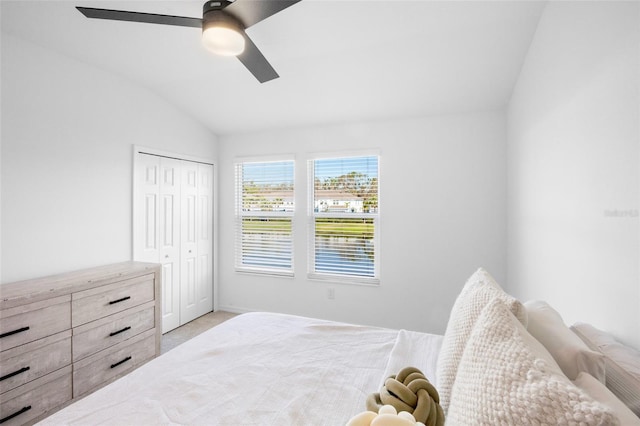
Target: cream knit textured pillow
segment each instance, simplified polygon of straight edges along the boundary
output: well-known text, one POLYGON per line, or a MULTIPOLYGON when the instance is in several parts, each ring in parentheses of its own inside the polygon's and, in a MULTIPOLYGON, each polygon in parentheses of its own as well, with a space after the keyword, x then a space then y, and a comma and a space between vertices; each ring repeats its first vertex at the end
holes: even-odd
POLYGON ((532 337, 507 308, 499 300, 493 300, 487 305, 478 319, 469 339, 460 363, 457 377, 452 390, 446 426, 489 425, 552 425, 609 426, 620 424, 609 408, 595 401, 583 391, 575 386, 562 374, 546 349, 532 337))
POLYGON ((458 365, 473 327, 483 308, 494 298, 499 298, 520 321, 526 325, 526 311, 522 304, 514 298, 505 293, 488 272, 480 267, 467 281, 456 300, 452 308, 438 359, 436 376, 437 386, 440 397, 440 403, 446 414, 450 398, 451 389, 457 373, 458 365))

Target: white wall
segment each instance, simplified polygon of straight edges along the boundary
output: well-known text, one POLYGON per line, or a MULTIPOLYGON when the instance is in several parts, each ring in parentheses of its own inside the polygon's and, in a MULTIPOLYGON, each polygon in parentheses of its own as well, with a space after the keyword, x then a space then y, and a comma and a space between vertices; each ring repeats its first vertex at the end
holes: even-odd
POLYGON ((506 275, 505 251, 506 243, 506 126, 504 112, 483 113, 332 126, 222 137, 220 145, 219 204, 221 228, 220 233, 220 276, 219 301, 221 309, 276 311, 344 321, 443 333, 453 301, 467 278, 480 266, 486 267, 502 282, 506 275), (311 281, 307 279, 306 200, 306 159, 310 153, 377 148, 380 152, 381 250, 381 285, 374 287, 311 281), (238 156, 296 154, 296 221, 299 231, 294 242, 296 249, 294 278, 277 278, 235 273, 234 268, 234 159, 238 156), (327 299, 327 287, 335 288, 335 300, 327 299))
POLYGON ((131 259, 132 144, 136 144, 189 155, 214 159, 217 153, 217 137, 203 126, 150 92, 123 79, 3 33, 1 78, 2 90, 2 192, 2 263, 1 281, 7 282, 131 259))
POLYGON ((639 112, 639 15, 639 2, 550 2, 543 14, 508 109, 508 282, 515 295, 525 299, 546 299, 562 314, 566 322, 584 321, 611 332, 625 342, 640 347, 639 201, 639 147, 640 143, 639 112))

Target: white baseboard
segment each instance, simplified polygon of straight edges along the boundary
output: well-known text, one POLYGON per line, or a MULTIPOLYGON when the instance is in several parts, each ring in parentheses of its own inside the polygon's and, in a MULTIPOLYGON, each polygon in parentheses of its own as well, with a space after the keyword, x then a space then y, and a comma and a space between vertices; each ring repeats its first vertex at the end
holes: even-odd
POLYGON ((259 310, 242 307, 219 305, 217 310, 215 311, 224 311, 232 313, 239 314, 254 312, 256 312, 259 310))

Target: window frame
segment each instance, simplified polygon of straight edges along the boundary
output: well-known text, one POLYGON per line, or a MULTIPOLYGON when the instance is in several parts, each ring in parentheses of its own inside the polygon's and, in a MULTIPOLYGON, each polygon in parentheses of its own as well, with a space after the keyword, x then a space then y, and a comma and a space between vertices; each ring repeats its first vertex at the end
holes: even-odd
POLYGON ((235 182, 234 189, 235 206, 234 223, 235 244, 234 251, 234 266, 236 272, 261 275, 287 277, 293 277, 295 269, 295 234, 296 192, 295 183, 296 165, 295 156, 283 156, 247 157, 237 157, 234 161, 234 178, 235 182), (291 210, 279 211, 250 211, 243 209, 243 191, 244 177, 242 172, 246 164, 286 163, 290 162, 292 166, 292 175, 291 180, 293 187, 292 194, 293 206, 291 210), (243 238, 244 234, 243 223, 244 218, 286 218, 290 223, 290 268, 285 268, 250 265, 243 263, 243 238))
POLYGON ((307 216, 307 276, 309 280, 327 281, 348 284, 379 286, 380 282, 380 200, 381 189, 380 184, 381 157, 379 151, 375 150, 361 151, 316 153, 307 157, 307 173, 308 177, 307 194, 308 199, 307 216), (377 180, 378 205, 375 213, 359 213, 351 212, 347 213, 321 212, 315 211, 315 162, 319 160, 337 160, 345 158, 359 158, 363 157, 377 157, 377 180), (373 276, 369 276, 328 272, 320 272, 316 270, 316 218, 357 219, 373 219, 373 276))

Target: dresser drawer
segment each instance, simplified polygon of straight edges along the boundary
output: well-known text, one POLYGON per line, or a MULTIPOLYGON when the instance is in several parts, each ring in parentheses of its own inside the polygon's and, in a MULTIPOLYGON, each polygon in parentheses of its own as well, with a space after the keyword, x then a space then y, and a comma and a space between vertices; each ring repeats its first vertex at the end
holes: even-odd
POLYGON ((2 394, 2 401, 0 404, 0 422, 5 426, 21 425, 37 418, 50 411, 54 410, 72 398, 72 386, 71 365, 61 369, 26 384, 2 394))
POLYGON ((0 311, 0 351, 4 351, 71 328, 71 296, 66 295, 46 300, 19 306, 0 311))
POLYGON ((74 398, 81 396, 96 389, 125 374, 149 360, 155 356, 155 329, 152 329, 103 351, 74 363, 73 378, 73 394, 74 398))
POLYGON ((144 304, 96 321, 74 328, 73 343, 73 358, 74 362, 128 339, 147 330, 154 328, 155 324, 155 309, 154 302, 152 301, 144 304))
POLYGON ((71 364, 71 329, 21 346, 19 346, 0 353, 0 394, 43 376, 54 371, 71 364))
POLYGON ((146 302, 154 300, 154 274, 150 274, 96 288, 75 293, 72 296, 72 325, 74 327, 117 313, 146 302))

